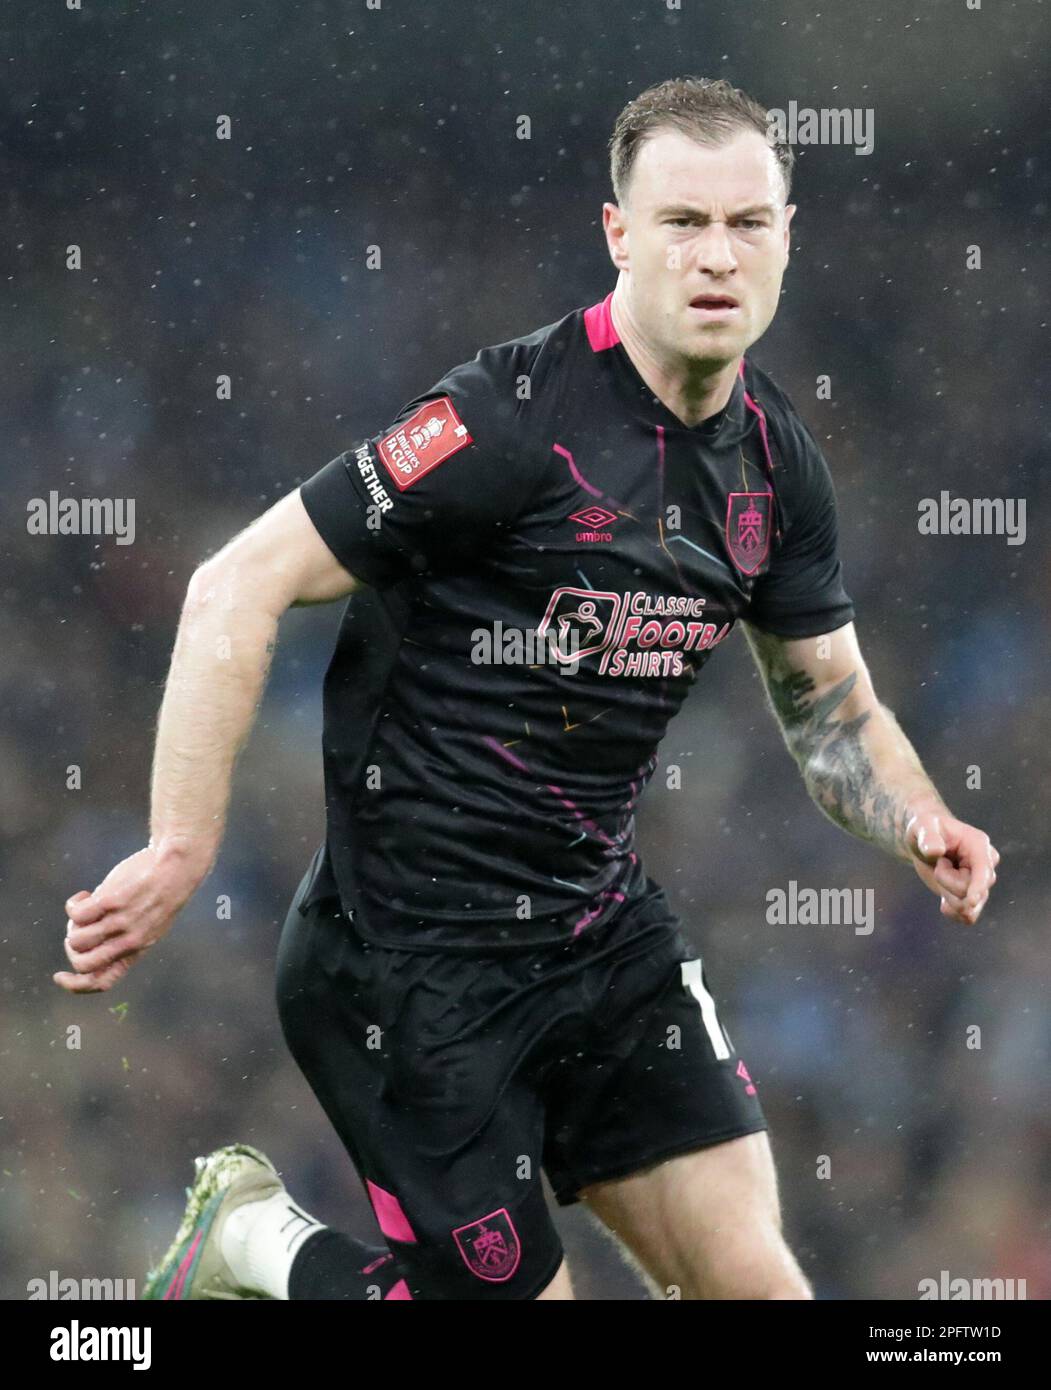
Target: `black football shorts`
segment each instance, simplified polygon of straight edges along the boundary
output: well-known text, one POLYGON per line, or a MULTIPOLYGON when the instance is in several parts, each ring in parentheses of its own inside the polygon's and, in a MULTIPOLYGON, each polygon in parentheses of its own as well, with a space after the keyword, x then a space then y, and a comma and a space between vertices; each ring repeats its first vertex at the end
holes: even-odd
POLYGON ((359 1171, 389 1249, 394 1253, 413 1299, 534 1299, 555 1276, 564 1254, 540 1181, 544 1170, 560 1205, 571 1204, 588 1184, 631 1174, 663 1159, 767 1128, 752 1079, 720 1023, 701 961, 689 947, 662 891, 653 881, 595 936, 540 950, 490 955, 434 954, 392 949, 362 940, 334 897, 301 905, 311 875, 306 875, 292 903, 279 945, 276 995, 287 1044, 359 1171))

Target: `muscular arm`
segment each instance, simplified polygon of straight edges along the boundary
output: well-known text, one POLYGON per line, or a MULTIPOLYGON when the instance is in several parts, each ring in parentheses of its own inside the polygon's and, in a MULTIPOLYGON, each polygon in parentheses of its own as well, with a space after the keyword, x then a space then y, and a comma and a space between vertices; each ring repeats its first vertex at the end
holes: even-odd
POLYGON ((810 796, 834 823, 913 865, 922 882, 941 899, 942 914, 968 924, 977 921, 994 882, 1000 856, 983 831, 952 816, 890 710, 878 702, 851 623, 832 632, 805 639, 785 639, 746 625, 748 640, 787 745, 801 771, 810 796))
POLYGON ((223 839, 234 761, 255 719, 274 649, 279 618, 289 607, 333 600, 352 592, 358 582, 340 566, 310 520, 297 490, 285 497, 195 572, 187 590, 158 721, 152 772, 151 835, 148 846, 117 864, 93 893, 82 890, 67 899, 66 953, 73 970, 54 974, 55 983, 74 993, 104 991, 118 981, 142 952, 161 938, 212 867, 223 839))
POLYGON ((151 804, 151 844, 208 870, 222 841, 234 762, 256 716, 275 647, 279 618, 290 607, 333 600, 352 592, 356 582, 336 561, 314 528, 297 491, 285 497, 195 572, 188 588, 159 717, 153 764, 151 804))
POLYGON ((838 826, 911 863, 913 855, 906 839, 906 824, 921 807, 950 814, 892 712, 878 701, 851 623, 833 633, 807 639, 786 639, 746 626, 747 637, 786 743, 799 768, 812 799, 838 826))

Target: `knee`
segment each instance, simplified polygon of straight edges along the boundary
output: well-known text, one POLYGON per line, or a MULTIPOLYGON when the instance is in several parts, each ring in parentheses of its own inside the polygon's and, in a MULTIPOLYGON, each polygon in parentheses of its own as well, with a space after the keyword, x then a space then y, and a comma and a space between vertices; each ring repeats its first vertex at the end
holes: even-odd
POLYGON ((764 1223, 761 1227, 740 1234, 738 1239, 713 1261, 710 1257, 689 1271, 687 1278, 688 1293, 684 1290, 684 1298, 759 1301, 787 1300, 813 1301, 813 1290, 775 1223, 764 1223))
POLYGON ((772 1301, 810 1301, 814 1299, 813 1289, 801 1271, 754 1269, 728 1269, 715 1277, 688 1279, 682 1293, 683 1298, 702 1300, 772 1301))
POLYGON ((572 1286, 567 1263, 563 1260, 556 1274, 549 1284, 536 1296, 536 1300, 575 1300, 575 1296, 572 1286))
POLYGON ((751 1296, 760 1299, 769 1300, 812 1301, 814 1297, 813 1288, 798 1267, 793 1272, 775 1282, 765 1291, 751 1296))

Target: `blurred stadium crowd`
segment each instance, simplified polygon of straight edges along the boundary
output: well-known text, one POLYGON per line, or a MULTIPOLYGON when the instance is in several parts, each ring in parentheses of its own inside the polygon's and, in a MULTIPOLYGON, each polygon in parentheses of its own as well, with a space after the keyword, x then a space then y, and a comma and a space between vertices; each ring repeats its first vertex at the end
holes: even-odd
MULTIPOLYGON (((1047 272, 1048 179, 1028 136, 1044 117, 1019 9, 973 18, 935 3, 912 28, 785 4, 782 18, 692 17, 627 4, 530 14, 504 3, 458 14, 361 12, 355 27, 321 4, 223 19, 195 0, 173 14, 27 16, 2 127, 6 298, 0 342, 0 437, 5 499, 0 640, 2 875, 0 938, 0 1297, 21 1298, 33 1276, 141 1277, 172 1236, 194 1155, 236 1138, 267 1150, 306 1209, 367 1239, 377 1235, 351 1166, 283 1046, 271 991, 276 938, 291 896, 323 833, 319 690, 342 604, 287 615, 261 717, 240 762, 221 862, 168 937, 109 995, 72 999, 56 989, 66 899, 145 843, 153 729, 184 589, 194 567, 254 516, 482 345, 516 336, 602 297, 614 282, 599 232, 608 130, 619 107, 645 84, 687 71, 729 76, 770 104, 863 105, 875 111, 874 153, 812 147, 798 160, 794 251, 779 319, 752 354, 792 395, 827 454, 837 486, 845 576, 873 677, 956 814, 987 829, 1003 856, 997 889, 977 927, 949 924, 913 873, 836 830, 810 803, 775 729, 740 634, 712 661, 668 739, 638 820, 646 862, 675 900, 769 1116, 790 1237, 821 1298, 915 1298, 921 1278, 1025 1277, 1029 1298, 1051 1297, 1051 952, 1048 947, 1047 777, 1049 528, 1040 524, 1049 415, 1034 365, 1048 358, 1037 277, 1047 272), (920 536, 917 503, 945 488, 955 495, 1027 498, 1028 538, 920 536), (26 534, 26 504, 49 494, 135 498, 136 540, 26 534), (875 929, 768 925, 766 892, 798 884, 874 889, 875 929), (951 24, 954 70, 937 87, 923 77, 951 24), (233 117, 232 141, 215 140, 217 114, 233 117), (532 115, 531 140, 514 138, 518 114, 532 115), (668 765, 683 768, 682 789, 665 789, 668 765), (220 373, 232 377, 232 400, 215 398, 220 373)), ((558 1214, 580 1297, 641 1297, 641 1285, 578 1209, 558 1214)))

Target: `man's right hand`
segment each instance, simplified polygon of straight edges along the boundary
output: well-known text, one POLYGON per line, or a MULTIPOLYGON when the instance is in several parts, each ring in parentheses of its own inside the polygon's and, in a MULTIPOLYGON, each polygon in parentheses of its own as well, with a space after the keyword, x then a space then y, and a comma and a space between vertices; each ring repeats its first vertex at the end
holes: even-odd
POLYGON ((297 489, 284 497, 196 570, 189 584, 159 718, 152 777, 150 825, 177 828, 115 866, 92 894, 83 889, 67 899, 66 954, 74 970, 54 973, 54 982, 71 993, 103 992, 124 977, 133 962, 169 930, 177 914, 207 875, 221 840, 234 759, 257 713, 280 617, 290 606, 328 602, 354 591, 359 581, 340 565, 311 520, 297 489), (201 835, 188 834, 187 827, 207 827, 201 835), (217 658, 220 641, 227 647, 222 659, 217 658))
POLYGON ((92 893, 82 889, 66 900, 67 921, 65 951, 73 970, 54 973, 53 981, 71 993, 103 992, 123 978, 134 961, 168 932, 176 916, 206 876, 211 858, 179 849, 174 852, 162 842, 156 848, 152 844, 118 863, 92 893))

